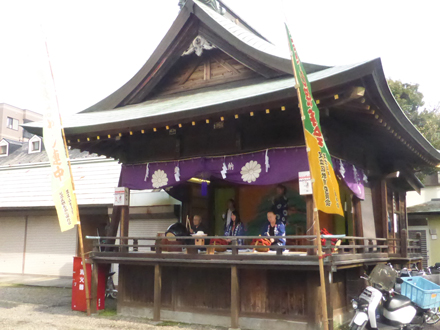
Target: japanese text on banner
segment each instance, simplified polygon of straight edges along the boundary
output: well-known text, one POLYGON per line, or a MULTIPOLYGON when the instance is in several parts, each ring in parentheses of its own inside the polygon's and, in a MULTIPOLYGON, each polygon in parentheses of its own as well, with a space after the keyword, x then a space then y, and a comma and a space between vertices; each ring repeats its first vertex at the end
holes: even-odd
POLYGON ((45 146, 49 159, 51 167, 52 194, 60 225, 61 231, 65 231, 73 228, 78 222, 78 211, 76 197, 74 193, 71 175, 67 160, 65 147, 61 132, 61 128, 59 116, 57 112, 52 111, 50 105, 44 115, 43 138, 45 146))

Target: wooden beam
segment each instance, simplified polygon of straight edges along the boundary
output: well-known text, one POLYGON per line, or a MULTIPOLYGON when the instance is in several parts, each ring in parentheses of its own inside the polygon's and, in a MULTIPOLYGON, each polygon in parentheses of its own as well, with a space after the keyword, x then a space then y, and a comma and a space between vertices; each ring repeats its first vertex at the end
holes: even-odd
POLYGON ((363 230, 362 213, 361 204, 361 200, 355 196, 353 196, 352 200, 354 213, 353 218, 354 218, 355 232, 354 236, 360 237, 364 237, 363 230))
MULTIPOLYGON (((121 208, 121 212, 120 233, 120 237, 128 237, 129 235, 129 206, 122 206, 121 208)), ((121 252, 128 252, 128 247, 121 246, 121 252)), ((121 244, 128 244, 128 240, 124 239, 121 239, 121 244)))
POLYGON ((240 293, 239 288, 239 283, 237 266, 232 266, 231 269, 231 329, 239 329, 239 317, 240 301, 239 297, 240 293))
POLYGON ((204 63, 204 78, 205 82, 206 80, 210 80, 211 78, 211 64, 209 59, 207 59, 204 63))
POLYGON ((326 289, 327 303, 328 324, 328 330, 333 330, 333 299, 332 299, 334 295, 333 296, 332 291, 333 273, 330 271, 325 271, 326 285, 327 291, 326 289))
POLYGON ((402 258, 407 258, 408 256, 408 230, 407 232, 408 226, 406 204, 405 200, 407 195, 403 192, 399 192, 399 209, 400 221, 401 245, 401 254, 402 258))
POLYGON ((197 68, 200 65, 202 57, 197 57, 197 60, 194 61, 187 71, 182 77, 178 83, 178 85, 182 85, 183 84, 187 81, 197 68))
MULTIPOLYGON (((357 100, 363 97, 365 91, 364 87, 354 86, 340 93, 332 93, 331 95, 327 95, 320 97, 316 98, 320 100, 319 107, 333 107, 350 104, 350 107, 353 103, 353 101, 357 100)), ((364 109, 368 110, 370 109, 369 105, 364 104, 360 103, 355 103, 360 109, 364 109)))
POLYGON ((222 66, 229 71, 234 73, 235 74, 239 74, 240 72, 231 65, 217 55, 213 55, 214 60, 216 61, 222 66))
POLYGON ((153 321, 160 321, 161 305, 161 289, 162 285, 161 270, 161 266, 158 264, 155 265, 154 274, 154 306, 153 317, 153 321))

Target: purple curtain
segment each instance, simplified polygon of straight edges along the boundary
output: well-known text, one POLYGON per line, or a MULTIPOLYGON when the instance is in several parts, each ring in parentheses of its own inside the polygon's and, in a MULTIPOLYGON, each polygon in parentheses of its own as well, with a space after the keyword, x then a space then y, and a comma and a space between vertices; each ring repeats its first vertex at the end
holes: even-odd
MULTIPOLYGON (((290 148, 268 149, 263 151, 222 157, 206 157, 180 161, 160 162, 136 165, 122 165, 121 182, 122 186, 137 190, 163 188, 174 186, 193 177, 197 177, 208 180, 211 176, 220 179, 237 184, 264 185, 275 184, 298 179, 298 172, 309 170, 307 156, 305 147, 292 147, 290 148)), ((344 161, 333 159, 334 168, 337 176, 346 183, 350 190, 359 198, 364 199, 363 178, 363 171, 344 161)))

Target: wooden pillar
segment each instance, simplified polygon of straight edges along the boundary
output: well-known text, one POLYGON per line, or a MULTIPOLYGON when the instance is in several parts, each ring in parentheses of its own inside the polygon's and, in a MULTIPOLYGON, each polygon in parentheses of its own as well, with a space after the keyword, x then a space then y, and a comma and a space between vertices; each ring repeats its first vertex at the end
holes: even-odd
POLYGON ((333 302, 332 298, 333 296, 332 292, 333 274, 331 271, 325 271, 325 283, 327 290, 326 289, 327 303, 328 324, 328 330, 333 330, 333 302))
MULTIPOLYGON (((315 230, 313 210, 313 195, 307 195, 305 196, 306 202, 306 235, 316 235, 315 230)), ((307 252, 308 255, 316 255, 316 250, 314 249, 308 249, 307 252)), ((316 240, 314 243, 316 244, 316 240)))
MULTIPOLYGON (((123 237, 128 237, 129 229, 129 206, 122 206, 121 209, 121 213, 120 232, 120 236, 123 237)), ((121 246, 120 251, 121 252, 127 252, 129 251, 128 247, 124 246, 121 246)), ((128 240, 124 239, 121 239, 120 245, 128 244, 128 240)))
MULTIPOLYGON (((111 221, 109 225, 106 229, 105 234, 106 237, 113 237, 117 236, 117 233, 121 218, 121 207, 119 206, 114 206, 113 209, 111 217, 111 221)), ((108 246, 104 248, 104 251, 114 251, 114 247, 112 247, 108 246)), ((108 245, 109 244, 114 244, 116 240, 106 240, 108 245)))
POLYGON ((98 267, 99 267, 97 263, 93 263, 92 265, 91 284, 91 300, 90 305, 91 313, 96 313, 97 311, 97 294, 98 288, 98 267))
POLYGON ((354 216, 353 214, 354 222, 354 226, 355 236, 362 237, 364 236, 363 229, 362 215, 361 204, 361 200, 355 196, 354 195, 352 201, 354 212, 354 216))
POLYGON ((401 237, 400 253, 402 258, 407 258, 408 256, 408 233, 406 229, 404 229, 400 231, 401 237))
MULTIPOLYGON (((387 187, 386 180, 382 178, 381 183, 381 214, 382 220, 383 238, 388 238, 388 215, 387 194, 387 187)), ((389 253, 395 253, 394 250, 394 245, 392 241, 390 242, 387 241, 388 247, 389 245, 388 252, 389 253)))
POLYGON ((401 254, 402 258, 407 258, 408 254, 408 223, 407 219, 406 202, 406 193, 404 192, 400 192, 399 195, 399 209, 400 223, 401 245, 400 243, 401 249, 401 254))
POLYGON ((153 321, 160 321, 161 303, 161 285, 162 287, 161 278, 161 266, 158 264, 155 265, 154 274, 154 304, 153 321))
POLYGON ((231 267, 231 329, 239 329, 239 315, 240 303, 239 294, 240 296, 239 287, 239 283, 237 265, 236 267, 235 265, 231 267))

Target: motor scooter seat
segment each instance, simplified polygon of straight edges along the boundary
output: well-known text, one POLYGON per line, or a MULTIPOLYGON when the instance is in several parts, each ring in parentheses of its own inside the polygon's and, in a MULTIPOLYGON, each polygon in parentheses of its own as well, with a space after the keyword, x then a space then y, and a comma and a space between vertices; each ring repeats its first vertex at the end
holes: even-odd
POLYGON ((411 300, 405 296, 401 295, 396 295, 391 299, 386 301, 384 305, 385 308, 389 311, 394 311, 404 307, 407 306, 411 305, 411 300))

